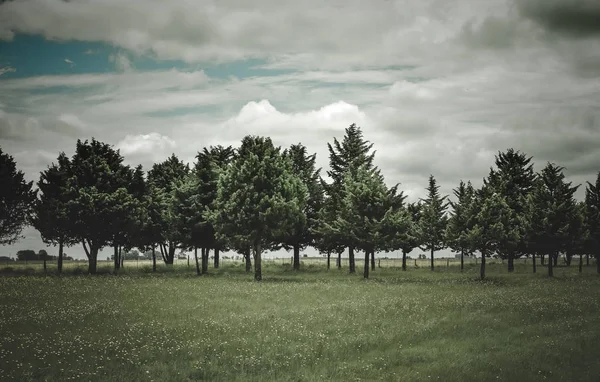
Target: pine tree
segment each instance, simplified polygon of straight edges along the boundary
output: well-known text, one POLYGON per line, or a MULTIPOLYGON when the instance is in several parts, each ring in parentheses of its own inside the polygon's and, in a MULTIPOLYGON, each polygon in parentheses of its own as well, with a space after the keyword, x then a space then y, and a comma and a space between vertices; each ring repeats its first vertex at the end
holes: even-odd
POLYGON ((300 251, 315 243, 315 236, 312 232, 311 228, 315 226, 318 218, 318 213, 323 202, 323 191, 319 175, 320 169, 315 169, 316 154, 308 155, 306 147, 301 144, 295 144, 285 151, 283 155, 289 158, 292 164, 292 172, 299 177, 308 190, 308 199, 304 211, 306 219, 297 221, 298 225, 294 226, 291 231, 286 233, 282 239, 283 247, 287 250, 293 249, 293 269, 300 270, 300 251))
POLYGON ((446 214, 446 210, 449 204, 446 201, 447 196, 441 197, 439 193, 439 188, 433 175, 430 175, 429 181, 429 185, 426 189, 428 193, 427 199, 421 199, 422 205, 421 216, 419 222, 419 241, 421 244, 421 249, 425 251, 430 251, 431 270, 434 271, 434 255, 435 251, 444 249, 446 247, 445 242, 445 232, 448 220, 446 214))
POLYGON ((595 256, 597 268, 597 272, 600 273, 600 171, 594 184, 587 182, 585 198, 584 221, 585 229, 588 233, 587 252, 595 256))
POLYGON ((247 136, 243 140, 237 156, 232 165, 219 177, 217 197, 213 206, 205 212, 206 219, 215 227, 217 239, 231 242, 233 247, 243 249, 248 247, 252 248, 254 256, 255 278, 258 281, 262 279, 262 249, 273 247, 282 236, 307 217, 303 212, 308 199, 306 187, 298 177, 293 174, 291 161, 282 155, 279 147, 274 147, 270 138, 247 136))
POLYGON ((471 251, 479 251, 481 254, 480 277, 483 281, 485 277, 486 265, 486 258, 497 252, 502 243, 513 241, 516 242, 519 238, 518 232, 514 228, 517 217, 506 201, 506 197, 484 185, 482 188, 476 191, 472 202, 469 206, 467 225, 467 229, 465 232, 465 238, 469 243, 471 251))
POLYGON ((409 226, 406 235, 401 238, 400 248, 402 251, 402 270, 407 271, 407 255, 415 248, 417 248, 421 245, 419 237, 419 225, 422 207, 421 203, 417 202, 418 203, 412 203, 407 206, 407 210, 409 222, 409 226))
POLYGON ((21 238, 21 233, 23 229, 29 222, 33 212, 34 204, 36 200, 36 192, 32 190, 33 182, 26 182, 22 171, 18 171, 13 157, 2 152, 0 147, 0 245, 12 244, 21 238))
MULTIPOLYGON (((375 152, 371 152, 373 144, 363 138, 362 130, 355 124, 351 124, 345 131, 345 135, 341 143, 335 137, 333 145, 328 143, 328 148, 330 156, 330 170, 326 172, 333 182, 329 184, 323 183, 324 190, 331 199, 330 201, 335 208, 333 209, 339 209, 344 198, 343 191, 343 183, 347 172, 352 168, 356 169, 363 165, 368 169, 372 169, 375 152)), ((349 258, 349 273, 355 273, 354 249, 351 245, 347 245, 349 258)))
POLYGON ((464 271, 464 254, 470 254, 470 246, 465 234, 470 211, 470 205, 473 201, 474 195, 474 190, 470 181, 466 184, 461 180, 457 189, 453 190, 457 202, 449 202, 453 210, 448 222, 447 228, 445 233, 447 245, 454 251, 460 253, 460 270, 464 271))
MULTIPOLYGON (((510 148, 505 153, 499 152, 495 159, 496 170, 491 169, 487 179, 483 183, 505 197, 506 202, 516 215, 523 216, 526 214, 527 204, 527 199, 533 190, 534 186, 535 175, 532 162, 532 157, 527 157, 525 154, 510 148)), ((502 258, 508 259, 508 272, 514 271, 514 259, 529 253, 526 234, 527 224, 526 220, 519 220, 519 225, 514 227, 521 237, 516 243, 508 242, 500 245, 498 251, 498 255, 502 258)))
POLYGON ((548 276, 553 277, 553 266, 557 261, 559 253, 568 249, 570 238, 570 230, 573 224, 572 216, 576 213, 577 204, 573 196, 579 186, 572 187, 570 182, 566 182, 563 172, 563 168, 549 162, 539 175, 533 193, 529 196, 528 205, 529 235, 533 249, 539 253, 549 254, 548 269, 548 276))

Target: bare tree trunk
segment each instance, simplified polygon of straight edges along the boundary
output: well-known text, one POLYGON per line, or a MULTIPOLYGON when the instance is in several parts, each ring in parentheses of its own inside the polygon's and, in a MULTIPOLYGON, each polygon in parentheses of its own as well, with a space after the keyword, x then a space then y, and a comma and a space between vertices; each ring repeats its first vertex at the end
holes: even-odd
POLYGON ((331 253, 329 250, 327 253, 327 270, 331 269, 330 268, 330 265, 331 253))
POLYGON ((209 253, 210 249, 208 248, 202 248, 201 254, 202 258, 202 265, 201 263, 202 270, 201 274, 207 274, 208 272, 208 265, 209 253))
POLYGON ((152 252, 153 268, 153 272, 155 272, 157 271, 156 258, 156 249, 154 244, 152 247, 152 252))
POLYGON ((549 277, 553 277, 553 260, 552 255, 549 255, 548 264, 548 275, 549 277))
POLYGON ((355 273, 355 262, 354 249, 353 247, 349 247, 349 273, 355 273))
POLYGON ((341 262, 341 258, 342 252, 338 252, 337 263, 337 268, 340 269, 342 268, 341 262))
POLYGON ((120 262, 120 268, 124 268, 124 258, 122 254, 122 246, 119 246, 118 250, 120 262))
POLYGON ((63 265, 63 244, 62 239, 60 242, 59 240, 59 244, 58 263, 58 272, 59 274, 62 273, 63 265))
POLYGON ((251 263, 250 252, 250 247, 247 247, 247 248, 244 255, 246 264, 246 272, 251 272, 251 267, 252 267, 251 263))
POLYGON ((461 250, 460 257, 460 269, 462 273, 464 269, 464 250, 461 250))
POLYGON ((254 249, 255 272, 254 280, 256 281, 261 281, 262 279, 262 270, 261 266, 262 261, 261 256, 261 245, 259 244, 255 244, 254 249))
POLYGON ((405 250, 403 248, 402 253, 402 270, 405 271, 407 270, 407 266, 406 262, 407 258, 407 254, 405 250))
POLYGON ((375 251, 373 250, 371 250, 371 270, 374 271, 375 269, 375 251))
POLYGON ((119 255, 118 246, 116 243, 113 247, 114 256, 113 254, 114 260, 114 270, 116 271, 120 269, 120 260, 119 255))
POLYGON ((581 253, 579 256, 579 264, 578 269, 579 273, 582 273, 583 261, 583 256, 581 253))
POLYGON ((586 254, 586 266, 590 266, 590 263, 589 258, 590 258, 589 254, 586 254))
POLYGON ((541 254, 541 264, 542 266, 546 265, 545 262, 545 256, 546 256, 545 254, 541 254))
POLYGON ((508 255, 508 272, 513 272, 514 270, 514 255, 511 251, 508 255))
POLYGON ((554 254, 553 253, 552 259, 554 267, 557 267, 558 266, 558 262, 559 254, 558 252, 554 254))
POLYGON ((214 250, 214 268, 219 268, 220 264, 220 249, 216 248, 214 250))
POLYGON ((432 247, 431 252, 430 258, 431 266, 431 271, 434 271, 434 250, 432 247))
POLYGON ((168 251, 166 261, 165 260, 166 265, 173 265, 174 263, 174 259, 176 250, 176 246, 171 242, 169 242, 168 245, 168 251))
POLYGON ((480 276, 481 280, 484 280, 485 276, 486 255, 485 251, 484 250, 480 253, 482 254, 480 270, 480 276))
POLYGON ((536 254, 534 254, 536 253, 532 254, 533 266, 533 273, 536 273, 537 269, 536 262, 536 254))
MULTIPOLYGON (((201 274, 199 262, 198 257, 198 248, 196 247, 194 247, 194 252, 195 262, 196 266, 197 276, 200 276, 201 274)), ((204 251, 204 248, 202 248, 202 251, 204 251)))
POLYGON ((370 252, 369 250, 365 250, 364 265, 364 278, 367 279, 369 278, 369 262, 370 252))
POLYGON ((300 268, 300 247, 298 244, 294 244, 293 249, 293 269, 295 270, 299 270, 300 268))
POLYGON ((573 256, 573 252, 571 251, 567 251, 566 254, 566 264, 569 268, 571 265, 572 260, 573 256))
POLYGON ((45 274, 47 270, 47 258, 45 255, 43 258, 43 268, 45 274))

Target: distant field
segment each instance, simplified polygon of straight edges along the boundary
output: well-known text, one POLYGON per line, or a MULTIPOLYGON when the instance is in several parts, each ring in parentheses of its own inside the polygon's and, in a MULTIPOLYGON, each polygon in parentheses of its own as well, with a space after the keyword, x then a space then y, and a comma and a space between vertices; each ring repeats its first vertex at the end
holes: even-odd
POLYGON ((260 284, 244 271, 242 263, 228 264, 208 276, 196 277, 184 264, 152 275, 147 263, 137 269, 129 263, 120 274, 45 276, 14 277, 19 272, 4 270, 0 275, 0 381, 74 380, 149 381, 322 381, 382 380, 391 381, 600 381, 598 346, 600 342, 600 279, 591 265, 578 275, 577 268, 558 267, 554 280, 530 273, 529 265, 518 264, 515 274, 508 275, 503 265, 489 265, 487 282, 477 281, 477 267, 472 265, 462 274, 454 267, 440 267, 437 272, 412 268, 406 272, 388 267, 375 270, 369 280, 334 269, 327 271, 317 264, 304 264, 303 272, 294 273, 288 264, 267 263, 260 284))

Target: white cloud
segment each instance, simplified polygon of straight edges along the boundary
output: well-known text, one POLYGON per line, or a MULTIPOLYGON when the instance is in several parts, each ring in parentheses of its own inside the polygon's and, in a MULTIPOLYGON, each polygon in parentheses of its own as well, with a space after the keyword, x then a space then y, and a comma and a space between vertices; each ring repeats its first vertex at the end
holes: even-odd
POLYGON ((110 62, 114 62, 116 71, 119 72, 129 72, 133 69, 133 65, 127 56, 123 53, 120 53, 116 54, 112 54, 108 57, 110 62))
POLYGON ((5 67, 0 67, 0 76, 6 73, 16 72, 16 69, 13 68, 9 66, 5 67))

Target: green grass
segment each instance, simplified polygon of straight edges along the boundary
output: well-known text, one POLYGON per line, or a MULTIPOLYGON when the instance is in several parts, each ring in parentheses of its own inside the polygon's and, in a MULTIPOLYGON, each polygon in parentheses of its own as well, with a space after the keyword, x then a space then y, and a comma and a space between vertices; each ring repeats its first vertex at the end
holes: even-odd
POLYGON ((26 380, 219 381, 318 381, 322 380, 451 381, 599 381, 600 363, 598 352, 600 341, 600 279, 591 265, 578 275, 577 268, 558 267, 555 279, 546 278, 543 271, 533 276, 528 266, 518 265, 515 274, 508 274, 502 264, 488 266, 488 281, 477 281, 478 268, 472 265, 461 275, 454 266, 433 271, 413 268, 406 272, 391 268, 376 269, 367 281, 360 275, 347 275, 347 269, 327 271, 315 264, 306 264, 300 274, 291 271, 288 264, 267 263, 261 283, 254 282, 241 263, 229 264, 205 277, 197 277, 183 264, 170 272, 148 273, 149 267, 127 268, 120 274, 45 276, 14 276, 19 273, 5 271, 0 279, 0 380, 26 380))

